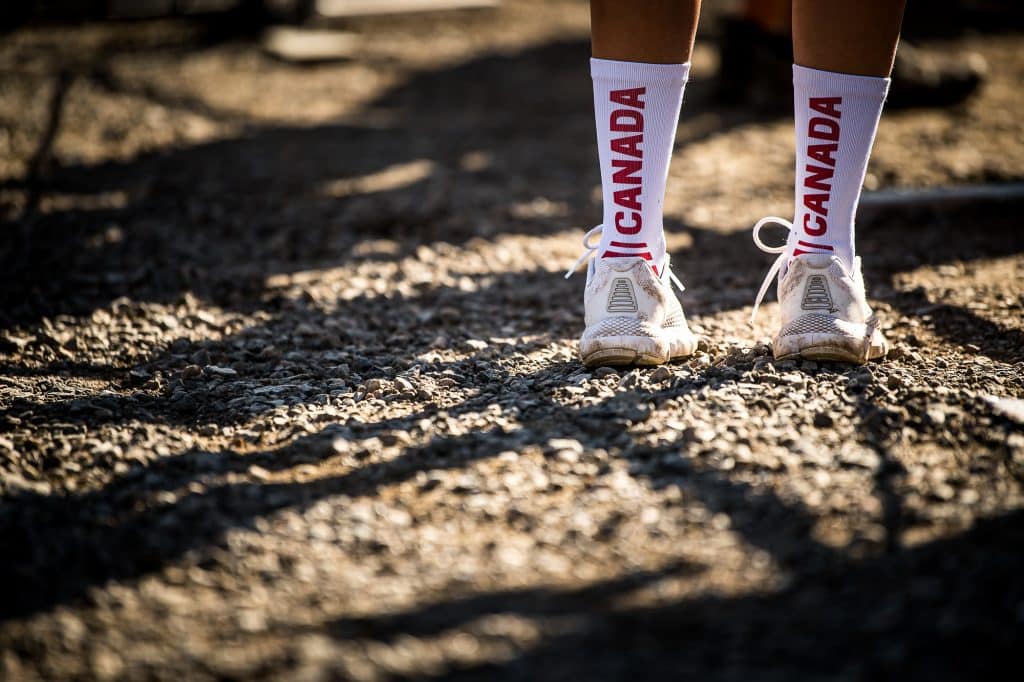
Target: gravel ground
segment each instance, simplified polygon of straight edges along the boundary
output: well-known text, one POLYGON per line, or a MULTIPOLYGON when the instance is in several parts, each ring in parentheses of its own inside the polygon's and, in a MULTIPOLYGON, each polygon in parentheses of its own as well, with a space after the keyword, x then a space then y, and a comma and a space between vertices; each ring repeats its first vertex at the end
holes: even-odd
MULTIPOLYGON (((697 53, 669 184, 670 244, 693 326, 706 338, 695 358, 659 369, 586 371, 575 358, 583 281, 559 275, 578 254, 580 235, 600 215, 589 85, 586 5, 578 2, 507 2, 499 12, 357 22, 365 53, 351 62, 300 67, 274 61, 247 42, 198 43, 195 28, 170 23, 22 30, 0 44, 0 201, 6 237, 0 245, 0 551, 0 679, 649 679, 995 680, 1001 663, 1018 661, 1024 625, 1024 244, 1020 200, 895 208, 865 213, 858 230, 869 288, 894 348, 890 360, 860 368, 773 361, 767 345, 778 306, 767 304, 754 328, 744 322, 769 258, 752 247, 747 229, 756 217, 790 210, 791 134, 789 119, 712 106, 716 52, 706 40, 697 53)), ((1014 34, 928 42, 927 48, 969 47, 987 58, 992 76, 976 99, 954 110, 893 112, 882 122, 868 189, 1024 180, 1024 50, 1014 34)))

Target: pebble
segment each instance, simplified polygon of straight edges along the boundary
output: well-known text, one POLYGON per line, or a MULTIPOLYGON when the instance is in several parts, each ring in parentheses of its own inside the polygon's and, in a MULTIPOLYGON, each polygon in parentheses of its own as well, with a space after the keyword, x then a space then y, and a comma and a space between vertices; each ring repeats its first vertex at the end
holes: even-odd
POLYGON ((830 428, 834 425, 835 421, 832 415, 827 412, 819 412, 814 415, 813 423, 817 428, 830 428))
POLYGON ((946 412, 943 406, 932 404, 926 410, 926 415, 928 419, 933 425, 942 426, 946 420, 946 412))
POLYGON ((716 433, 714 429, 706 426, 699 426, 691 431, 693 438, 700 443, 708 443, 715 439, 716 433))
POLYGON ((578 453, 583 453, 583 446, 577 439, 561 438, 554 438, 547 441, 548 447, 550 451, 570 451, 578 453))
POLYGON ((650 378, 651 382, 660 383, 666 381, 672 378, 673 374, 666 366, 660 366, 651 373, 650 378))
POLYGON ((993 411, 1019 424, 1024 424, 1024 399, 1005 397, 1001 397, 993 395, 986 395, 982 397, 991 407, 993 411))
POLYGON ((618 384, 619 388, 626 389, 632 388, 638 384, 639 378, 639 373, 635 370, 630 372, 621 378, 618 384))

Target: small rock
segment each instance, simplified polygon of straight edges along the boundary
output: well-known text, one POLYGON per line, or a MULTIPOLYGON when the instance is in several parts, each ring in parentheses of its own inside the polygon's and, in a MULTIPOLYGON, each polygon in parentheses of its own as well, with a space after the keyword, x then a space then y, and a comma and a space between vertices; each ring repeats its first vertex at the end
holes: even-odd
POLYGON ((976 504, 980 499, 980 495, 976 490, 968 488, 963 490, 960 494, 960 502, 968 506, 976 504))
POLYGON ((814 417, 813 422, 816 427, 821 428, 831 428, 834 424, 834 418, 826 412, 818 412, 814 417))
POLYGON ((192 364, 203 365, 207 365, 211 363, 211 359, 209 351, 206 349, 202 349, 190 355, 190 361, 192 364))
POLYGON ((556 453, 557 460, 572 464, 578 463, 580 459, 580 453, 573 450, 566 449, 560 450, 556 453))
POLYGON ((203 370, 199 365, 190 364, 183 368, 181 375, 182 380, 188 380, 202 376, 203 370))
POLYGON ((128 380, 134 385, 139 385, 145 383, 151 376, 149 372, 140 368, 129 371, 128 380))
POLYGON ((697 442, 704 443, 712 441, 716 436, 714 429, 706 426, 699 426, 692 430, 692 436, 697 442))
POLYGON ((711 359, 709 355, 705 354, 699 354, 694 357, 689 363, 691 367, 695 369, 706 368, 711 365, 711 359))
POLYGON ((660 383, 670 379, 673 376, 671 371, 666 366, 660 366, 651 373, 650 378, 652 382, 660 383))
POLYGON ((278 348, 272 345, 267 345, 262 348, 258 354, 258 358, 262 360, 270 360, 280 358, 282 354, 278 348))
POLYGON ((992 408, 994 412, 1010 419, 1020 424, 1024 424, 1024 399, 1020 399, 1007 397, 1000 397, 992 395, 987 395, 983 398, 992 408))
POLYGON ((583 446, 578 440, 566 438, 553 438, 548 441, 548 447, 552 452, 567 451, 571 451, 578 454, 583 452, 583 446))
POLYGON ((633 371, 623 376, 619 382, 618 386, 621 388, 627 389, 632 387, 636 385, 638 381, 638 375, 636 371, 633 371))
POLYGON ((380 435, 380 440, 382 444, 389 447, 397 445, 406 446, 412 443, 412 439, 408 432, 400 430, 396 430, 394 431, 386 432, 380 435))
POLYGON ((49 495, 52 489, 50 484, 44 481, 31 481, 16 474, 5 474, 3 481, 7 493, 12 494, 18 492, 26 492, 33 493, 37 495, 49 495))
POLYGON ((232 368, 213 365, 207 365, 204 369, 204 373, 211 374, 218 376, 229 377, 237 376, 237 371, 232 368))
POLYGON ((925 411, 926 416, 929 421, 936 426, 940 426, 944 424, 946 420, 946 412, 940 405, 930 405, 925 411))
POLYGON ((593 373, 593 377, 596 379, 603 379, 612 376, 618 376, 618 372, 614 368, 608 367, 598 367, 593 373))

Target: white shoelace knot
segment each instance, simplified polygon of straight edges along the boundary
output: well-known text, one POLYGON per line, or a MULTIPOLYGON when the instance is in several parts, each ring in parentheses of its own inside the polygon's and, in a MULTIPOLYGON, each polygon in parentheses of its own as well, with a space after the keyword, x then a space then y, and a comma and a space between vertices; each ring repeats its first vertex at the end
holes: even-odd
POLYGON ((755 244, 760 250, 770 254, 779 254, 766 275, 758 292, 749 321, 749 323, 753 324, 760 305, 764 298, 771 283, 787 259, 787 244, 785 243, 780 246, 769 246, 760 239, 760 229, 767 224, 777 224, 786 228, 790 231, 795 230, 791 221, 775 216, 769 216, 759 220, 753 228, 752 237, 755 244))

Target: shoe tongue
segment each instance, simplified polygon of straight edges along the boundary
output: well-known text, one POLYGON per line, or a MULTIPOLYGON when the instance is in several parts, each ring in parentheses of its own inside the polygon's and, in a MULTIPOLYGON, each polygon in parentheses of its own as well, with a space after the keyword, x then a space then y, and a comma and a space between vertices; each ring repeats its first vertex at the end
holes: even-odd
POLYGON ((638 257, 617 257, 613 258, 608 258, 594 259, 594 261, 598 265, 618 271, 626 271, 631 269, 636 266, 637 262, 642 262, 652 268, 656 273, 661 271, 661 268, 655 268, 652 261, 638 257))
POLYGON ((790 259, 790 264, 797 260, 798 260, 812 267, 818 268, 827 267, 830 265, 834 256, 831 254, 801 254, 790 259))

